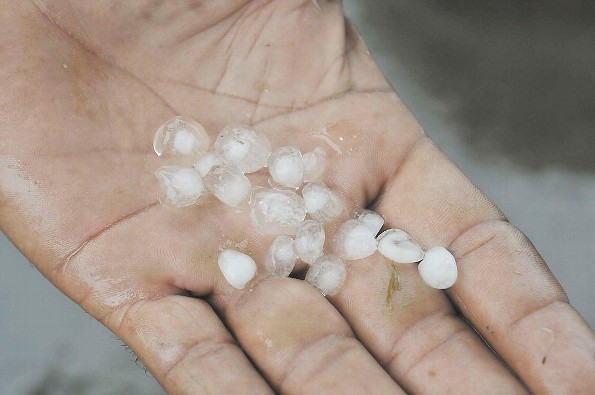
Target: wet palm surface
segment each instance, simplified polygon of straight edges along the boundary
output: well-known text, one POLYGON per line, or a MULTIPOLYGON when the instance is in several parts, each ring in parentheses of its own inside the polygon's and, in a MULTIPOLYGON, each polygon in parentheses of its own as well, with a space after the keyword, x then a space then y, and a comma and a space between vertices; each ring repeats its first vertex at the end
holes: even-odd
MULTIPOLYGON (((435 0, 358 2, 345 0, 347 13, 358 27, 384 71, 431 136, 451 157, 507 214, 534 242, 568 293, 571 301, 594 327, 595 312, 589 304, 595 297, 590 281, 595 275, 594 255, 595 223, 595 79, 594 27, 595 3, 588 1, 542 1, 533 5, 510 1, 442 2, 435 0)), ((0 241, 0 334, 0 394, 59 394, 163 393, 157 384, 135 364, 135 358, 106 330, 55 289, 2 237, 0 241)))

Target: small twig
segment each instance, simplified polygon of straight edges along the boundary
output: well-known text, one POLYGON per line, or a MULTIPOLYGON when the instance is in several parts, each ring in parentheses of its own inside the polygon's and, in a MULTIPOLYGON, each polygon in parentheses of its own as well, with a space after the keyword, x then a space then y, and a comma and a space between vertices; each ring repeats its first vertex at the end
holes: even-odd
POLYGON ((390 269, 390 276, 389 283, 387 288, 386 303, 390 310, 392 308, 392 303, 394 292, 400 290, 401 288, 400 276, 395 263, 386 258, 385 259, 390 269))

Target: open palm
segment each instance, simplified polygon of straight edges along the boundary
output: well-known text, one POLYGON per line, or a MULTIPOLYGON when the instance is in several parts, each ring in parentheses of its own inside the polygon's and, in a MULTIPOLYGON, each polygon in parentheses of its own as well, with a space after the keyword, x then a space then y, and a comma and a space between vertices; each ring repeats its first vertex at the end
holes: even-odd
POLYGON ((591 329, 568 304, 566 296, 528 240, 433 145, 381 75, 357 34, 345 23, 340 4, 334 1, 275 0, 181 1, 1 1, 1 34, 0 224, 4 232, 50 281, 115 333, 133 349, 169 393, 400 393, 522 393, 527 392, 586 393, 595 386, 595 341, 591 329), (179 114, 199 120, 213 137, 225 124, 250 124, 269 135, 274 146, 292 143, 305 150, 324 145, 330 158, 324 180, 345 200, 345 212, 371 205, 386 217, 387 226, 404 229, 426 248, 443 244, 458 258, 459 281, 446 293, 429 288, 421 280, 414 266, 399 265, 401 286, 390 304, 385 303, 390 270, 380 255, 348 263, 348 279, 340 292, 327 300, 305 282, 295 279, 274 279, 261 274, 245 290, 235 290, 226 283, 215 262, 222 241, 250 253, 260 266, 271 239, 255 234, 246 217, 212 200, 199 207, 171 210, 157 204, 158 186, 152 172, 160 165, 151 148, 152 134, 162 122, 179 114))

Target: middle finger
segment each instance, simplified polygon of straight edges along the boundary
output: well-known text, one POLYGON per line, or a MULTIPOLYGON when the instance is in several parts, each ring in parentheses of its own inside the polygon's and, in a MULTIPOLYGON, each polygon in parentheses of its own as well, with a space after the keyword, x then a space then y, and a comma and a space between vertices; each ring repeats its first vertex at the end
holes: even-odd
POLYGON ((282 279, 265 277, 255 281, 250 289, 235 290, 223 283, 212 298, 213 305, 222 313, 225 321, 245 351, 274 388, 283 393, 397 394, 404 393, 355 337, 349 326, 332 305, 315 289, 302 281, 290 278, 282 279))

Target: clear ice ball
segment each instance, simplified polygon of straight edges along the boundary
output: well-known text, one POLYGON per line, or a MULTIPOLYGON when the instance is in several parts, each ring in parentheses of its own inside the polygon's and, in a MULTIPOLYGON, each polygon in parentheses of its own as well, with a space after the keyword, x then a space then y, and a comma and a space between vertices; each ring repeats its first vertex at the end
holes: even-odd
POLYGON ((224 163, 235 165, 244 173, 250 173, 255 172, 266 166, 271 151, 268 139, 251 128, 247 126, 226 126, 219 134, 214 143, 215 151, 221 158, 224 163))
POLYGON ((318 289, 324 295, 333 295, 340 289, 344 282, 347 272, 344 262, 337 256, 332 254, 327 254, 318 258, 311 266, 306 275, 306 281, 318 289))
POLYGON ((268 161, 268 170, 274 182, 283 187, 298 188, 302 185, 304 176, 304 164, 300 150, 296 147, 292 146, 281 147, 271 154, 268 161))
POLYGON ((326 223, 331 222, 337 218, 342 212, 343 206, 341 201, 336 194, 329 189, 322 181, 308 183, 302 190, 302 194, 307 212, 312 218, 322 223, 326 223))
POLYGON ((342 258, 348 260, 355 260, 365 258, 371 255, 376 251, 377 243, 375 236, 368 227, 367 225, 356 219, 350 219, 341 225, 337 230, 333 236, 333 243, 334 251, 342 258))
POLYGON ((286 235, 280 235, 274 240, 269 249, 265 259, 265 265, 268 272, 274 276, 279 277, 286 277, 290 275, 297 261, 297 256, 294 247, 294 240, 290 237, 286 235))
POLYGON ((160 184, 160 202, 168 206, 175 207, 184 207, 196 204, 199 199, 205 192, 205 187, 202 179, 198 173, 194 169, 176 166, 162 166, 156 170, 155 174, 160 184))
POLYGON ((153 141, 154 152, 159 156, 174 156, 178 155, 183 156, 198 156, 203 154, 208 150, 209 142, 209 138, 203 126, 198 122, 177 116, 160 126, 155 135, 153 141))
POLYGON ((306 214, 303 199, 293 191, 269 189, 258 187, 253 189, 250 215, 256 229, 265 234, 295 234, 297 225, 304 220, 306 214))
POLYGON ((236 167, 228 165, 215 165, 204 178, 204 182, 208 190, 218 199, 225 204, 234 207, 238 207, 249 200, 250 194, 252 188, 249 179, 236 167))
POLYGON ((298 225, 295 241, 295 248, 299 258, 306 263, 311 264, 323 254, 325 239, 325 232, 323 226, 318 222, 314 220, 306 220, 298 225))

